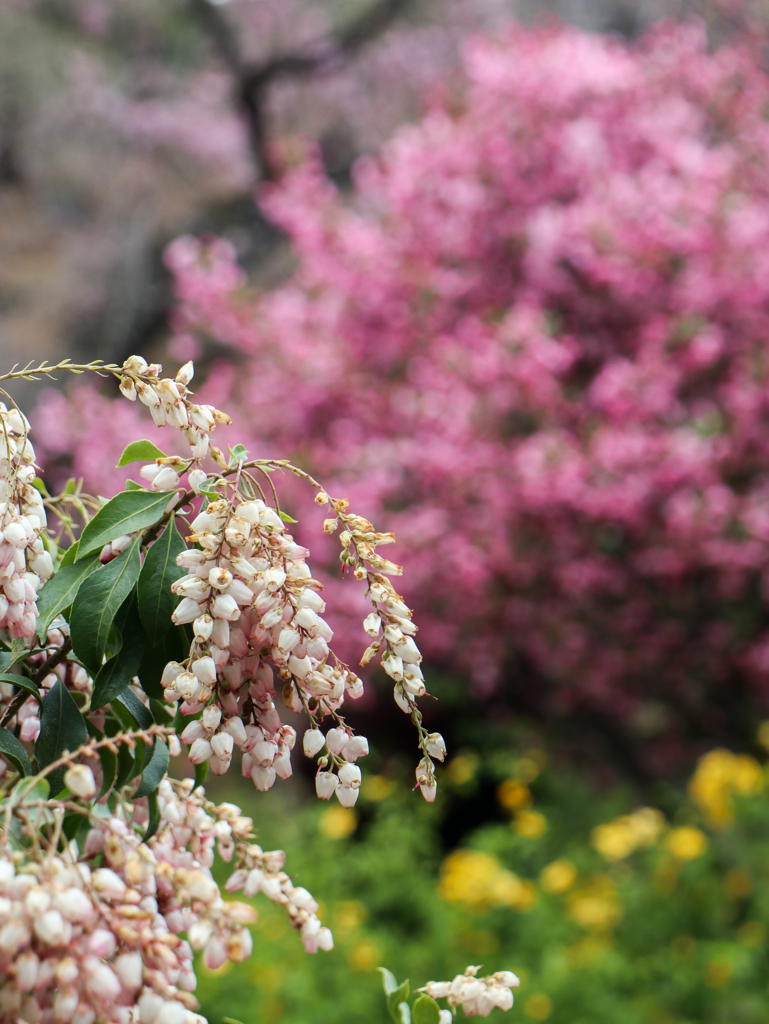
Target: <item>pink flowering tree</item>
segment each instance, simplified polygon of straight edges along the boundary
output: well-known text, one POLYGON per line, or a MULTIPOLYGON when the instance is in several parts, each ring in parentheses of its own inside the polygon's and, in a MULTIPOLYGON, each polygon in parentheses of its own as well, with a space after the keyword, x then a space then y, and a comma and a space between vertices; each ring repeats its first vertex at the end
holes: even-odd
MULTIPOLYGON (((191 393, 192 363, 165 379, 160 366, 133 356, 122 365, 31 364, 0 378, 34 380, 57 371, 95 371, 115 378, 124 397, 146 408, 156 424, 180 431, 184 455, 166 455, 149 439, 130 442, 120 460, 125 465, 141 462, 140 479, 107 501, 70 486, 53 495, 37 475, 28 421, 16 405, 0 404, 0 710, 0 1023, 5 1024, 206 1024, 197 1011, 193 950, 210 969, 249 956, 254 907, 225 897, 210 872, 216 855, 233 866, 224 891, 263 895, 283 906, 309 953, 333 948, 332 934, 318 919, 318 903, 284 871, 284 854, 255 845, 251 821, 233 803, 212 804, 202 784, 208 772, 226 775, 238 747, 241 771, 260 792, 291 775, 296 729, 283 721, 278 707, 305 718, 304 754, 317 761, 317 796, 355 805, 368 743, 347 725, 341 707, 364 692, 360 678, 333 653, 320 585, 307 566, 308 552, 287 530, 273 478, 281 470, 306 483, 327 513, 325 532, 339 535, 344 568, 365 587, 371 606, 365 627, 375 638, 363 660, 379 658, 396 684, 396 700, 416 726, 421 756, 415 781, 427 801, 435 800, 434 760, 445 756, 443 738, 425 731, 416 699, 425 692, 411 611, 389 581, 402 570, 375 551, 395 539, 350 511, 347 499, 331 497, 309 474, 283 460, 249 459, 241 445, 225 454, 211 443, 211 433, 230 418, 191 393), (168 771, 185 746, 195 777, 174 778, 168 771)), ((415 1020, 443 1024, 453 1016, 433 996, 474 1015, 511 1007, 516 975, 503 971, 480 980, 474 967, 450 983, 431 982, 415 1004, 415 1020)), ((408 990, 384 973, 392 1014, 402 1022, 408 990)))
MULTIPOLYGON (((405 595, 420 612, 422 649, 432 662, 465 669, 480 690, 501 689, 517 705, 556 716, 585 708, 618 722, 623 743, 644 732, 658 737, 646 769, 668 763, 683 736, 742 730, 739 715, 766 702, 769 643, 765 605, 769 578, 769 364, 765 351, 769 332, 769 80, 749 39, 711 52, 699 24, 660 27, 634 46, 561 27, 476 40, 466 50, 462 86, 435 100, 422 122, 399 130, 377 157, 358 163, 352 198, 340 197, 311 157, 259 194, 264 208, 292 237, 299 267, 282 288, 254 294, 225 243, 180 239, 167 253, 177 286, 176 345, 196 350, 210 338, 231 347, 238 364, 214 363, 206 387, 238 407, 250 441, 299 454, 379 521, 396 530, 411 571, 405 595)), ((74 447, 77 472, 98 477, 92 436, 105 408, 95 397, 63 437, 56 405, 39 414, 45 444, 74 447)), ((104 442, 102 466, 115 463, 104 442)))

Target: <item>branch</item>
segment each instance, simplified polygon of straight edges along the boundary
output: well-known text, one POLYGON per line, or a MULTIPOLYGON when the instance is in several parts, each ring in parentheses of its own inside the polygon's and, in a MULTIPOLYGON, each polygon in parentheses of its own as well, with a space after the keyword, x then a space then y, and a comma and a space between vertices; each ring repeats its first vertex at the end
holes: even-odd
POLYGON ((233 77, 237 99, 247 118, 251 151, 263 179, 272 180, 278 175, 269 153, 266 103, 268 88, 280 77, 304 78, 333 70, 386 30, 399 14, 411 4, 414 0, 379 0, 337 31, 302 48, 256 64, 249 64, 243 57, 236 34, 220 8, 208 0, 189 0, 191 10, 199 19, 233 77))

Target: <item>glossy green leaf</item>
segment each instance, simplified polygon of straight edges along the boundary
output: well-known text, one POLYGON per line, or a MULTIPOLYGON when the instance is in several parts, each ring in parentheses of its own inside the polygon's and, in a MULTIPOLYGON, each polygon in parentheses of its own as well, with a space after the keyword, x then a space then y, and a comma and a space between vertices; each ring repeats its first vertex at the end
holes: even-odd
POLYGON ((132 491, 145 490, 145 488, 139 483, 129 478, 126 480, 125 487, 125 491, 132 491))
POLYGON ((88 576, 101 567, 97 554, 93 553, 90 557, 59 568, 38 592, 37 603, 39 614, 37 621, 37 634, 41 643, 45 642, 46 635, 51 622, 59 613, 71 605, 75 599, 81 586, 88 576))
POLYGON ((284 522, 292 524, 296 524, 297 520, 293 518, 285 512, 281 510, 279 513, 280 517, 284 522))
POLYGON ((5 729, 0 729, 0 751, 13 765, 19 773, 25 776, 29 776, 33 774, 28 754, 21 743, 14 734, 5 729))
POLYGON ((168 769, 170 758, 168 746, 162 739, 158 738, 155 743, 154 748, 150 762, 143 770, 139 787, 134 794, 135 798, 143 797, 155 792, 166 773, 168 769))
POLYGON ((141 569, 140 550, 141 537, 137 536, 129 547, 115 559, 88 577, 82 584, 73 603, 70 625, 73 650, 91 672, 96 674, 101 667, 109 636, 115 617, 137 580, 141 569))
POLYGON ((176 565, 176 556, 186 549, 186 545, 178 530, 172 517, 164 531, 152 545, 146 556, 137 587, 140 617, 151 643, 156 644, 171 626, 171 615, 180 600, 170 590, 171 584, 186 574, 186 570, 176 565))
POLYGON ((78 552, 79 542, 75 541, 64 553, 59 564, 59 569, 60 569, 74 562, 78 552))
POLYGON ((440 1007, 436 1001, 426 994, 422 994, 414 1003, 411 1011, 412 1015, 412 1024, 440 1024, 440 1007))
POLYGON ((132 728, 137 728, 146 729, 152 726, 154 722, 151 712, 147 706, 140 700, 132 690, 128 689, 115 700, 112 705, 114 710, 115 703, 118 703, 128 710, 136 723, 132 728))
MULTIPOLYGON (((58 680, 44 698, 42 706, 40 735, 35 745, 35 756, 41 768, 45 767, 61 757, 65 750, 73 752, 88 740, 88 734, 85 721, 70 693, 62 681, 58 680)), ((61 766, 48 776, 52 794, 56 795, 63 787, 65 766, 61 766)))
POLYGON ((195 766, 195 787, 205 784, 209 771, 209 761, 204 761, 195 766))
POLYGON ((140 682, 143 690, 151 698, 158 700, 163 700, 163 689, 160 682, 164 668, 171 661, 182 661, 187 657, 190 647, 190 640, 183 626, 171 628, 155 645, 151 644, 146 645, 139 671, 140 682))
POLYGON ((157 832, 161 819, 159 804, 156 791, 148 794, 148 801, 149 819, 147 828, 144 834, 144 842, 146 842, 157 832))
POLYGON ((118 769, 114 784, 116 791, 124 786, 132 775, 135 767, 134 754, 130 747, 124 743, 119 746, 117 758, 118 764, 118 769))
POLYGON ((133 462, 140 461, 148 462, 167 457, 154 443, 149 440, 144 439, 130 443, 124 450, 117 465, 120 468, 133 462))
POLYGON ((123 693, 138 674, 145 647, 146 637, 138 617, 135 598, 132 593, 127 600, 128 607, 122 621, 118 624, 119 615, 114 623, 121 633, 121 649, 100 668, 94 680, 93 694, 91 700, 91 709, 96 710, 104 706, 123 693))
POLYGON ((22 689, 26 690, 35 697, 39 704, 41 702, 40 691, 38 685, 31 679, 20 674, 6 673, 0 673, 0 682, 10 683, 22 689))
POLYGON ((146 529, 154 525, 162 517, 171 495, 147 491, 129 491, 118 494, 99 511, 84 529, 80 538, 77 561, 94 551, 100 551, 107 543, 125 535, 146 529))

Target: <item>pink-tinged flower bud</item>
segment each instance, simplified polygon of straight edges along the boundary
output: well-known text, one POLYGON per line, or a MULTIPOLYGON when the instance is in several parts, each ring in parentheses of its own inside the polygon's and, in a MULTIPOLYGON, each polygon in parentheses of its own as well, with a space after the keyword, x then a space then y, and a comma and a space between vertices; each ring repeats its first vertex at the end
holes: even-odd
POLYGON ((361 770, 357 765, 346 763, 341 766, 338 773, 340 782, 344 786, 360 787, 361 781, 361 770))
POLYGON ((306 756, 311 758, 315 757, 324 746, 326 742, 324 735, 319 729, 309 729, 304 733, 303 740, 303 750, 306 756))
POLYGON ((188 1024, 188 1018, 191 1016, 183 1004, 175 1000, 171 1001, 167 1001, 163 1003, 152 1024, 188 1024))
POLYGON ((207 739, 205 726, 199 719, 191 722, 186 726, 181 735, 181 739, 185 744, 190 745, 194 743, 197 739, 207 739))
POLYGON ((185 597, 174 611, 171 617, 173 623, 178 625, 194 621, 200 615, 200 606, 197 601, 191 598, 185 597))
POLYGON ((163 466, 155 476, 152 485, 153 489, 160 491, 164 491, 173 489, 179 487, 179 475, 171 466, 163 466))
POLYGON ((229 621, 223 618, 217 618, 214 622, 211 638, 212 643, 221 649, 225 649, 229 647, 230 629, 229 621))
POLYGON ((227 952, 224 946, 217 936, 212 936, 205 948, 203 959, 206 968, 210 970, 214 970, 222 966, 227 960, 227 952))
POLYGON ((114 971, 118 978, 123 989, 132 993, 141 987, 143 976, 143 963, 141 954, 137 952, 123 953, 115 959, 113 966, 114 971))
POLYGON ((251 777, 256 789, 259 791, 265 792, 271 788, 275 781, 276 775, 274 768, 263 766, 256 764, 251 771, 251 777))
POLYGON ((151 410, 158 407, 160 403, 160 398, 154 389, 145 382, 138 380, 135 384, 136 391, 140 402, 146 406, 151 410))
POLYGON ((119 388, 124 397, 131 401, 136 401, 137 395, 135 386, 133 380, 127 376, 120 379, 119 388))
POLYGON ((316 793, 319 798, 326 800, 330 799, 339 785, 339 780, 336 775, 329 772, 321 771, 316 776, 315 785, 316 783, 316 793))
POLYGON ((193 624, 193 631, 195 639, 199 644, 204 644, 211 636, 214 625, 214 621, 210 615, 205 614, 196 618, 193 624))
POLYGON ((254 595, 252 591, 245 582, 234 578, 227 589, 227 593, 237 601, 240 606, 245 607, 250 607, 254 599, 254 595))
POLYGON ((152 485, 160 473, 161 471, 161 467, 155 463, 151 463, 142 467, 139 472, 139 475, 151 485, 152 485))
POLYGON ((367 738, 362 736, 353 736, 342 749, 342 756, 348 761, 354 761, 359 757, 368 755, 369 751, 369 746, 367 738))
POLYGON ((203 763, 211 757, 212 749, 210 742, 202 737, 194 741, 189 751, 189 758, 192 763, 197 764, 203 763))
POLYGON ((26 594, 24 584, 22 580, 18 578, 14 578, 3 584, 3 591, 10 602, 15 604, 22 603, 26 600, 26 594))
POLYGON ((37 981, 39 965, 39 960, 36 954, 31 951, 27 951, 16 957, 14 965, 16 986, 22 992, 29 992, 33 990, 37 981))
POLYGON ((260 739, 254 745, 250 753, 256 764, 266 767, 271 765, 277 753, 277 745, 269 740, 260 739))
POLYGON ((228 693, 222 692, 219 696, 223 714, 230 717, 237 716, 239 712, 239 703, 237 693, 228 693))
POLYGON ((86 991, 94 998, 104 1003, 111 1003, 118 999, 121 993, 121 984, 113 970, 106 963, 99 963, 94 969, 92 975, 86 979, 86 991))
POLYGON ((186 386, 190 383, 194 376, 194 365, 192 361, 188 361, 178 371, 175 378, 176 383, 186 386))
POLYGON ((309 608, 319 614, 324 613, 326 607, 325 603, 318 593, 309 589, 304 589, 300 597, 298 604, 299 608, 309 608))
POLYGON ((293 772, 289 751, 284 749, 274 758, 272 766, 278 776, 284 780, 292 776, 293 772))
POLYGON ((79 1001, 79 996, 76 988, 72 986, 68 986, 57 991, 53 1000, 53 1016, 55 1020, 62 1021, 71 1021, 79 1001))
POLYGON ((120 900, 124 897, 126 890, 126 886, 122 879, 113 871, 107 868, 100 868, 93 872, 92 879, 93 887, 104 897, 114 900, 120 900))
POLYGON ((282 569, 273 568, 266 570, 263 574, 263 579, 267 590, 273 593, 277 591, 284 585, 286 578, 286 574, 282 569))
POLYGON ((205 657, 196 660, 192 665, 192 672, 201 683, 206 686, 213 686, 216 682, 217 677, 216 668, 213 658, 209 657, 205 657))
POLYGON ((86 765, 78 764, 69 768, 65 774, 64 779, 65 786, 74 794, 84 799, 89 799, 95 795, 96 791, 96 786, 93 774, 90 768, 86 765))
POLYGON ((432 757, 442 762, 446 754, 446 747, 444 739, 440 733, 435 732, 428 735, 426 745, 427 753, 432 757))
POLYGON ((247 743, 247 737, 245 725, 239 717, 232 717, 224 725, 224 731, 230 734, 233 738, 235 744, 242 748, 247 743))
MULTIPOLYGON (((27 533, 24 528, 21 522, 13 522, 3 528, 3 535, 6 542, 14 548, 19 549, 26 547, 28 543, 27 533)), ((9 593, 10 600, 14 600, 9 593)))
POLYGON ((404 663, 413 664, 419 664, 422 659, 422 655, 412 637, 407 637, 394 648, 394 653, 401 658, 404 663))
POLYGON ((161 679, 161 685, 165 688, 169 687, 178 677, 183 670, 183 666, 177 662, 172 662, 166 663, 161 679))
POLYGON ((315 628, 318 622, 318 616, 311 608, 300 608, 296 613, 294 617, 294 624, 304 629, 309 631, 315 628))
POLYGON ((259 724, 265 733, 269 734, 273 734, 281 728, 281 723, 279 715, 274 705, 272 704, 264 711, 258 711, 257 715, 259 724))
POLYGON ((425 800, 430 803, 434 802, 437 789, 437 785, 431 767, 424 757, 419 763, 416 769, 416 779, 425 800))
POLYGON ((170 735, 168 738, 168 743, 169 753, 171 757, 178 757, 181 753, 181 744, 178 736, 174 735, 170 735))
POLYGON ((69 944, 72 936, 72 927, 70 923, 65 921, 59 911, 50 908, 34 920, 33 929, 37 937, 46 944, 52 946, 61 946, 69 944))
POLYGON ((206 579, 203 579, 195 575, 188 575, 176 581, 171 585, 171 591, 181 597, 191 598, 198 603, 205 600, 210 595, 211 589, 206 579))
POLYGON ((224 590, 232 583, 233 575, 226 568, 216 566, 210 569, 208 580, 211 586, 218 590, 224 590))
POLYGON ((403 663, 401 658, 396 656, 391 655, 382 661, 382 666, 387 674, 397 682, 403 681, 403 663))
POLYGON ((240 609, 235 599, 231 596, 227 594, 219 594, 213 602, 212 612, 214 619, 221 619, 231 622, 239 620, 241 614, 240 609))
POLYGON ((334 727, 327 732, 326 737, 326 742, 331 752, 336 755, 339 755, 344 747, 350 739, 350 733, 344 729, 334 727))
POLYGON ((225 761, 231 760, 234 743, 233 737, 229 733, 223 732, 219 732, 213 736, 210 742, 215 755, 225 761))
POLYGON ((194 701, 202 684, 192 673, 187 672, 183 672, 177 678, 174 685, 175 690, 187 701, 194 701))
POLYGON ((210 732, 214 732, 219 726, 221 719, 221 710, 217 705, 213 704, 205 709, 201 718, 201 722, 204 728, 210 732))
POLYGON ((29 562, 30 568, 43 580, 47 580, 53 573, 54 569, 51 556, 46 550, 35 555, 29 562))
POLYGON ((196 469, 188 472, 188 480, 190 488, 196 493, 199 493, 208 478, 208 474, 204 471, 200 469, 196 469))
POLYGON ((375 612, 372 612, 364 618, 363 627, 367 634, 372 637, 377 637, 381 630, 381 622, 379 614, 375 612))
POLYGON ((159 995, 145 988, 140 997, 138 1003, 141 1024, 156 1024, 157 1020, 157 1016, 164 1003, 163 999, 159 995))
POLYGON ((94 917, 96 912, 93 904, 87 893, 80 889, 74 887, 70 887, 56 894, 53 901, 53 907, 59 911, 66 920, 72 923, 86 923, 94 917))
POLYGON ((298 679, 303 680, 313 672, 313 666, 309 657, 305 657, 300 659, 292 655, 289 659, 287 665, 289 672, 298 679))

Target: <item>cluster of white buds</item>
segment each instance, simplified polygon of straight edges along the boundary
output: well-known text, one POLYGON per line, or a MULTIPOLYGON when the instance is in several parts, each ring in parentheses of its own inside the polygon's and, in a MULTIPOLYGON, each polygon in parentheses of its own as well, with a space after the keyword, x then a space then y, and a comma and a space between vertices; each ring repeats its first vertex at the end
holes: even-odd
POLYGON ((379 653, 382 667, 394 682, 394 699, 402 710, 413 717, 419 732, 419 741, 423 756, 416 769, 416 782, 427 802, 434 802, 437 788, 433 759, 443 761, 446 751, 444 739, 439 733, 428 733, 423 729, 416 699, 427 693, 421 666, 422 655, 414 639, 417 629, 412 620, 412 611, 393 587, 387 576, 403 574, 401 567, 377 554, 376 547, 395 542, 394 533, 378 533, 369 521, 359 516, 348 513, 347 500, 333 499, 323 491, 315 497, 318 504, 330 504, 336 513, 335 518, 326 520, 323 527, 326 532, 334 532, 340 524, 345 526, 339 537, 342 545, 341 559, 343 566, 351 568, 356 578, 367 582, 373 609, 364 620, 364 630, 373 640, 360 661, 364 667, 379 653))
POLYGON ((285 907, 293 927, 300 932, 307 953, 314 953, 319 950, 330 951, 333 947, 333 937, 329 927, 323 926, 317 915, 318 904, 305 888, 294 886, 289 876, 283 871, 284 855, 282 851, 265 852, 252 843, 242 850, 242 866, 233 873, 225 886, 228 892, 242 891, 249 898, 260 892, 272 901, 285 907))
POLYGON ((195 490, 207 477, 201 469, 192 470, 190 464, 199 462, 209 454, 222 458, 221 453, 210 447, 210 435, 217 423, 230 423, 230 417, 209 405, 197 404, 189 400, 187 388, 194 374, 193 364, 189 362, 181 368, 174 379, 161 377, 162 367, 158 364, 148 364, 142 357, 132 356, 124 362, 120 386, 121 393, 132 402, 138 400, 148 408, 156 425, 176 427, 182 431, 190 446, 192 459, 187 461, 173 457, 161 459, 143 468, 140 473, 152 488, 159 491, 173 490, 179 486, 181 470, 190 470, 189 483, 195 490))
MULTIPOLYGON (((211 969, 247 958, 252 946, 248 925, 256 919, 252 906, 224 898, 211 874, 215 845, 226 860, 236 857, 238 867, 227 889, 245 888, 250 896, 259 891, 286 906, 293 925, 301 930, 306 948, 330 949, 334 941, 317 919, 317 905, 305 889, 294 887, 283 870, 283 852, 267 853, 245 841, 252 835, 252 823, 232 804, 212 805, 189 779, 176 784, 164 779, 158 795, 162 826, 147 844, 133 826, 143 817, 139 805, 121 805, 113 816, 93 817, 81 852, 74 840, 57 853, 42 851, 37 843, 25 851, 0 850, 0 1024, 67 1024, 206 1024, 196 1007, 193 950, 202 950, 204 963, 211 969)), ((95 781, 89 768, 78 764, 67 769, 66 784, 84 800, 94 796, 95 781)), ((16 809, 26 832, 36 830, 42 807, 33 803, 16 809)))
MULTIPOLYGON (((242 772, 262 791, 269 789, 277 778, 292 775, 290 756, 296 737, 295 729, 282 724, 275 702, 274 667, 284 681, 283 700, 295 712, 312 705, 315 715, 335 714, 347 694, 356 698, 362 691, 361 680, 341 663, 328 664, 332 631, 320 614, 326 609, 306 562, 309 552, 294 541, 277 512, 259 498, 245 500, 222 498, 212 502, 192 521, 190 539, 200 547, 182 552, 176 561, 189 572, 171 587, 181 600, 173 615, 174 623, 192 623, 194 639, 186 664, 169 663, 162 678, 166 702, 181 701, 182 714, 203 714, 181 734, 194 763, 208 761, 214 774, 222 774, 230 766, 234 745, 242 749, 242 772)), ((364 737, 352 743, 352 733, 343 726, 338 750, 340 771, 349 760, 369 752, 364 737)), ((357 793, 361 772, 351 764, 346 767, 358 775, 345 790, 357 793)), ((334 776, 334 786, 346 783, 334 776)))
MULTIPOLYGON (((509 1010, 513 1005, 513 994, 511 990, 520 985, 520 979, 511 971, 501 971, 482 979, 475 976, 481 967, 469 966, 463 974, 458 975, 450 982, 430 982, 420 991, 424 991, 434 999, 446 998, 451 1007, 461 1006, 466 1016, 488 1016, 494 1008, 509 1010)), ((447 1010, 441 1010, 441 1024, 450 1024, 453 1019, 451 1012, 447 1010)))
POLYGON ((12 637, 25 639, 34 636, 38 614, 36 599, 38 590, 53 573, 52 559, 44 544, 42 534, 48 522, 43 497, 35 485, 35 453, 28 436, 30 424, 21 412, 0 402, 0 629, 8 629, 12 637))

